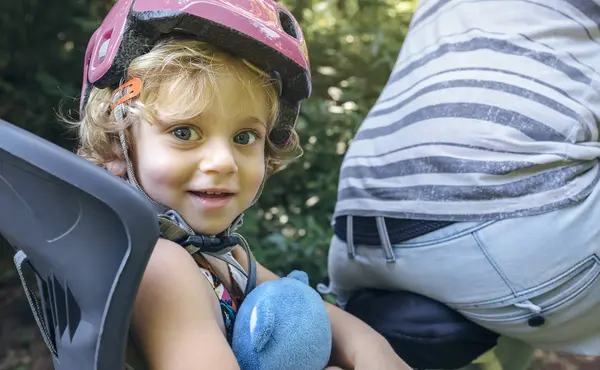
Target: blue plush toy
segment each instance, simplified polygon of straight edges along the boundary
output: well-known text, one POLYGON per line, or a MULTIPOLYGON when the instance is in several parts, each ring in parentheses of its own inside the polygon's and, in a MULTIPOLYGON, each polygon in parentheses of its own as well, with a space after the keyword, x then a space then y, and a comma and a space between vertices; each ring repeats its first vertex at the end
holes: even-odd
POLYGON ((331 329, 327 311, 319 294, 309 286, 307 274, 301 271, 294 271, 286 277, 263 283, 254 289, 245 299, 238 312, 234 328, 232 347, 239 364, 242 370, 323 370, 328 363, 332 345, 331 329))

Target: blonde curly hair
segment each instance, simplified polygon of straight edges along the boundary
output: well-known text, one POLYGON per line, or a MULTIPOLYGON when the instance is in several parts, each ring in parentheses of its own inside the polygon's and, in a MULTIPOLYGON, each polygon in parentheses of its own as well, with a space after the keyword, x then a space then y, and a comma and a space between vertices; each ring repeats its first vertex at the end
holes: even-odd
MULTIPOLYGON (((279 103, 276 84, 268 75, 244 60, 239 59, 209 44, 194 40, 173 38, 163 40, 154 46, 150 52, 134 59, 128 67, 125 79, 140 78, 143 84, 142 91, 138 97, 123 103, 124 121, 118 124, 110 108, 114 90, 109 88, 102 89, 92 88, 83 112, 82 120, 70 121, 62 117, 65 122, 78 132, 79 143, 77 154, 100 166, 123 157, 119 139, 119 132, 124 130, 129 145, 133 145, 129 128, 142 120, 152 123, 156 121, 160 108, 160 118, 183 120, 190 119, 198 115, 207 105, 217 88, 220 74, 226 73, 237 78, 250 94, 259 86, 265 91, 269 109, 268 133, 273 130, 279 111, 279 103), (159 94, 166 89, 169 94, 159 94)), ((267 177, 282 169, 289 161, 300 156, 302 152, 296 131, 292 130, 290 139, 285 146, 277 146, 267 138, 265 153, 267 177)))

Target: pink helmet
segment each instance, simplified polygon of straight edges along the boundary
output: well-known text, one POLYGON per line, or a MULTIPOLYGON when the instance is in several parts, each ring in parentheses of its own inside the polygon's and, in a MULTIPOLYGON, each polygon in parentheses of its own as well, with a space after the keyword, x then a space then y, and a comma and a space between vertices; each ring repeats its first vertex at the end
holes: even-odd
POLYGON ((272 0, 118 0, 89 41, 85 55, 83 82, 80 104, 82 113, 92 85, 99 88, 118 87, 131 61, 149 51, 158 40, 172 33, 181 32, 216 46, 250 62, 281 80, 280 113, 276 127, 272 134, 272 140, 283 144, 289 137, 289 130, 294 127, 298 114, 301 101, 309 97, 311 92, 310 66, 305 42, 301 29, 293 16, 286 8, 272 0))

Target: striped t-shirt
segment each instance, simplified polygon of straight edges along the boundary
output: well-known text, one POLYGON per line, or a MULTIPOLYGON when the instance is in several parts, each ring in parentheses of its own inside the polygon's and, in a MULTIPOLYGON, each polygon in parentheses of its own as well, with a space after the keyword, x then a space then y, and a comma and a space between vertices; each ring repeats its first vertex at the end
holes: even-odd
POLYGON ((591 0, 427 0, 421 2, 412 20, 410 29, 386 87, 360 128, 346 153, 341 170, 335 215, 380 216, 415 219, 461 221, 491 219, 531 215, 554 210, 584 199, 598 181, 600 148, 598 126, 600 111, 600 3, 591 0))

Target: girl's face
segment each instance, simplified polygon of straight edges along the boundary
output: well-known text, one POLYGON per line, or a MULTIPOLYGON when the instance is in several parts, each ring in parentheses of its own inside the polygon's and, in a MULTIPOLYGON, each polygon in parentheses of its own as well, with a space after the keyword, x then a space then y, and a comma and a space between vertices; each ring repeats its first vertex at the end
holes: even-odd
MULTIPOLYGON (((218 76, 218 87, 206 108, 195 118, 185 121, 176 121, 160 118, 161 108, 157 109, 159 121, 150 123, 144 122, 133 126, 133 162, 139 184, 153 200, 177 211, 196 232, 211 235, 222 232, 242 213, 249 207, 260 189, 265 175, 265 141, 268 133, 269 107, 266 94, 262 87, 249 87, 231 76, 218 76)), ((172 96, 165 101, 172 101, 172 96)))

